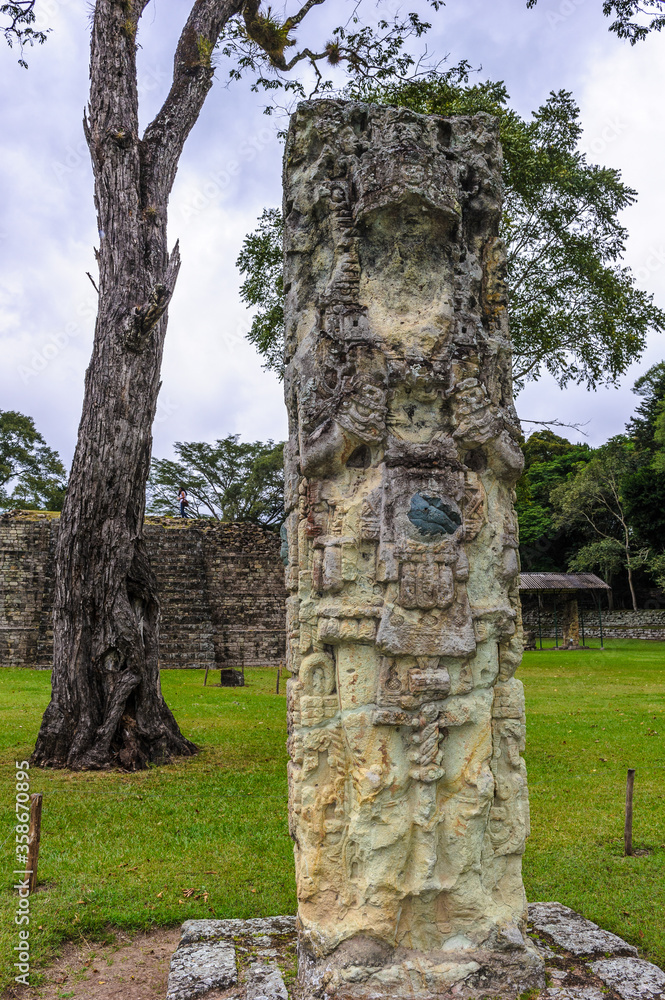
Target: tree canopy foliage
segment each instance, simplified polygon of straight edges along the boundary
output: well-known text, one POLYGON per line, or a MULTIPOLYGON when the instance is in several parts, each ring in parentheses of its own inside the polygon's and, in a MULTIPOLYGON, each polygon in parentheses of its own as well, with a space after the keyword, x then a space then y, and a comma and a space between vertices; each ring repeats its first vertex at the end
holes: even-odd
POLYGON ((265 208, 258 222, 257 230, 245 237, 236 265, 246 277, 241 287, 241 297, 248 306, 257 309, 247 336, 264 360, 263 367, 283 375, 284 325, 283 256, 282 252, 283 220, 281 210, 274 208, 265 208))
POLYGON ((555 527, 577 523, 586 529, 591 539, 590 543, 577 552, 573 562, 592 570, 597 559, 604 563, 607 571, 611 561, 626 569, 633 609, 638 610, 633 576, 635 569, 645 561, 645 553, 637 552, 635 534, 629 521, 624 486, 627 476, 634 471, 635 463, 634 451, 620 435, 595 451, 590 460, 577 470, 576 474, 551 490, 550 495, 555 511, 555 527))
POLYGON ((520 526, 520 547, 523 569, 540 571, 597 571, 621 595, 625 586, 635 604, 638 589, 644 591, 654 586, 665 589, 665 443, 659 439, 659 424, 665 403, 665 363, 659 362, 642 375, 634 385, 640 401, 622 436, 618 435, 599 448, 573 444, 547 430, 535 432, 524 445, 525 472, 517 487, 517 509, 520 526))
POLYGON ((516 506, 519 522, 521 563, 525 571, 553 571, 563 569, 576 550, 583 542, 583 536, 576 528, 570 527, 566 529, 555 525, 555 514, 550 498, 551 490, 571 477, 580 466, 590 460, 592 450, 587 444, 573 444, 546 428, 533 433, 524 444, 525 470, 516 487, 517 497, 516 506))
POLYGON ((654 553, 665 548, 665 362, 658 362, 636 381, 634 390, 640 397, 635 416, 629 421, 627 432, 636 450, 636 467, 623 485, 629 517, 639 537, 654 553))
POLYGON ((42 435, 37 431, 33 419, 16 411, 0 411, 0 510, 15 509, 43 509, 57 511, 62 509, 67 483, 67 472, 57 453, 48 447, 42 435))
POLYGON ((665 360, 654 365, 636 380, 632 391, 640 397, 640 401, 636 407, 635 414, 628 423, 627 432, 635 441, 638 448, 648 451, 654 454, 665 445, 662 434, 665 411, 665 360))
MULTIPOLYGON (((661 31, 665 24, 665 0, 603 0, 602 8, 604 16, 614 18, 608 29, 622 38, 628 39, 632 45, 645 39, 651 31, 661 31)), ((538 0, 527 0, 527 7, 532 8, 537 5, 538 0)))
MULTIPOLYGON (((627 233, 619 214, 636 200, 636 192, 622 182, 619 171, 590 164, 577 148, 582 131, 577 107, 568 91, 553 92, 527 121, 510 108, 506 88, 502 82, 469 83, 469 64, 461 63, 458 67, 415 80, 391 82, 359 81, 347 88, 346 95, 364 101, 406 107, 425 114, 457 115, 487 112, 498 116, 504 156, 503 167, 506 195, 501 230, 507 249, 507 276, 514 357, 514 376, 518 387, 548 371, 563 386, 572 381, 594 389, 599 383, 613 382, 641 355, 648 332, 665 329, 665 313, 653 304, 653 297, 637 288, 630 269, 621 264, 627 233)), ((245 239, 237 264, 245 277, 240 293, 246 304, 257 309, 248 337, 265 359, 263 366, 282 373, 283 319, 281 273, 282 217, 278 209, 265 209, 257 230, 245 239)))
POLYGON ((153 459, 147 488, 148 514, 172 514, 178 511, 178 494, 182 486, 186 489, 189 501, 188 514, 197 518, 210 518, 222 521, 248 521, 269 526, 278 526, 283 519, 283 445, 272 442, 239 442, 239 435, 230 435, 211 444, 200 442, 178 442, 174 445, 178 460, 153 459))
MULTIPOLYGON (((244 0, 237 15, 229 19, 219 37, 220 49, 223 55, 232 59, 230 79, 239 79, 248 72, 254 77, 253 90, 270 92, 281 89, 301 99, 333 90, 334 82, 321 71, 334 67, 344 67, 352 79, 378 82, 398 78, 404 79, 413 75, 416 61, 407 44, 410 39, 419 39, 432 25, 413 12, 402 16, 398 8, 392 21, 380 16, 375 25, 363 24, 361 14, 361 0, 345 23, 334 28, 327 41, 316 50, 306 46, 297 49, 296 34, 302 22, 313 7, 324 4, 327 0, 306 0, 295 14, 280 19, 269 5, 262 9, 261 0, 244 0), (298 75, 288 76, 303 61, 314 71, 315 87, 309 92, 298 75)), ((443 0, 427 0, 436 12, 445 5, 443 0)))

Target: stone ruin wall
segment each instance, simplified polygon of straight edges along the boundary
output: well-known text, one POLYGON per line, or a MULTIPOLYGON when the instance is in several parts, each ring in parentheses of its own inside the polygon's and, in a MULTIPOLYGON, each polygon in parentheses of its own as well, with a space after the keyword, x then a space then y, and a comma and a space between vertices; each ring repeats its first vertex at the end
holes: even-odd
MULTIPOLYGON (((145 525, 146 544, 157 579, 162 612, 159 665, 163 668, 220 668, 224 666, 275 666, 285 659, 284 607, 286 595, 278 534, 251 524, 209 524, 190 519, 150 518, 145 525)), ((0 517, 0 666, 50 668, 52 656, 52 592, 55 542, 59 522, 57 515, 29 512, 0 517)))
MULTIPOLYGON (((603 606, 602 613, 602 630, 604 638, 616 638, 649 639, 657 641, 665 641, 665 609, 654 609, 609 611, 603 606)), ((584 631, 586 638, 600 638, 600 626, 597 608, 585 606, 583 610, 584 618, 584 631)), ((538 612, 537 608, 527 605, 523 612, 523 626, 537 638, 539 625, 538 612)), ((541 612, 540 619, 543 637, 554 638, 555 634, 554 616, 552 610, 546 609, 541 612)), ((558 627, 559 637, 561 637, 561 626, 559 621, 558 627)))
POLYGON ((497 237, 502 201, 501 156, 495 119, 422 117, 408 110, 332 101, 304 102, 292 118, 284 160, 286 393, 291 438, 285 451, 288 552, 288 687, 291 833, 294 839, 298 898, 300 975, 314 997, 480 997, 495 989, 506 999, 542 981, 541 963, 525 938, 526 910, 520 863, 530 825, 523 748, 525 726, 523 686, 513 677, 522 655, 514 485, 521 472, 520 430, 513 404, 502 243, 497 237))
MULTIPOLYGON (((203 533, 191 521, 184 526, 172 521, 172 529, 162 529, 158 523, 147 525, 147 537, 154 539, 152 551, 161 555, 156 568, 163 607, 162 662, 163 668, 234 665, 246 657, 245 664, 276 664, 284 659, 284 622, 286 595, 278 544, 272 531, 255 534, 253 526, 226 526, 203 533), (213 610, 222 636, 215 650, 213 610), (242 622, 251 620, 253 606, 259 611, 249 624, 257 630, 250 633, 242 622), (210 590, 207 580, 214 575, 216 583, 210 590), (227 584, 239 575, 240 579, 234 587, 227 584)), ((50 668, 52 653, 51 608, 53 560, 57 515, 30 513, 17 517, 0 516, 0 666, 50 668)), ((603 612, 603 635, 608 638, 638 638, 665 641, 665 610, 603 612)), ((585 614, 585 633, 592 638, 599 635, 597 616, 588 610, 585 614)), ((537 611, 524 611, 524 627, 537 634, 537 611)), ((553 617, 543 613, 543 636, 554 637, 553 617)))

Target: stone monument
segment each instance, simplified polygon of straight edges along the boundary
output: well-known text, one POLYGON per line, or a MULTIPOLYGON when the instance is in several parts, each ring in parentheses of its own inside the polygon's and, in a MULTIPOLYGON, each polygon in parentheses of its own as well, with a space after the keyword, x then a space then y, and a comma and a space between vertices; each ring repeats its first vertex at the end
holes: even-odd
POLYGON ((482 997, 498 991, 504 1000, 543 982, 541 961, 524 936, 526 912, 520 862, 529 826, 524 746, 525 719, 522 684, 513 677, 522 653, 514 485, 522 469, 519 423, 513 406, 503 247, 497 236, 502 204, 501 155, 495 119, 485 114, 448 119, 387 107, 322 99, 301 104, 292 119, 285 154, 286 399, 291 423, 286 466, 290 782, 290 821, 296 856, 300 976, 310 997, 482 997))

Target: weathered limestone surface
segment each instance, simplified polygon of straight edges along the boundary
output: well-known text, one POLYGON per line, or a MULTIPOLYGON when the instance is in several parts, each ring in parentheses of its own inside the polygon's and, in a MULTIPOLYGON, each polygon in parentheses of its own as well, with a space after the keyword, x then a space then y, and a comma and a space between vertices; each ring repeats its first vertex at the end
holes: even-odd
POLYGON ((289 1000, 287 991, 279 969, 274 962, 256 962, 249 966, 246 996, 246 1000, 289 1000))
POLYGON ((225 942, 197 942, 179 946, 172 959, 168 982, 166 1000, 186 1000, 203 995, 213 989, 226 989, 237 982, 235 951, 233 944, 225 942))
POLYGON ((601 928, 569 908, 557 902, 543 902, 529 904, 529 919, 535 930, 547 934, 555 944, 576 956, 621 955, 637 956, 637 949, 616 935, 601 928))
MULTIPOLYGON (((190 920, 183 924, 181 940, 172 960, 167 1000, 200 1000, 201 996, 237 1000, 312 1000, 312 989, 293 979, 296 926, 295 917, 269 917, 244 920, 190 920), (214 981, 230 983, 223 993, 208 985, 214 981)), ((665 1000, 665 973, 650 963, 629 955, 633 947, 614 935, 609 935, 612 957, 590 962, 588 958, 598 952, 599 934, 606 933, 579 914, 557 903, 536 903, 529 906, 530 919, 539 922, 539 912, 553 908, 558 912, 555 935, 566 925, 566 948, 556 944, 554 936, 543 930, 529 932, 535 946, 545 958, 547 987, 529 992, 530 1000, 607 1000, 607 987, 624 1000, 665 1000), (543 942, 542 935, 552 938, 556 953, 543 942)), ((377 1000, 389 995, 379 987, 369 994, 377 1000)), ((343 986, 335 995, 340 1000, 353 995, 343 986)), ((484 1000, 497 1000, 497 993, 488 993, 484 1000)), ((499 993, 500 1000, 507 994, 499 993)))
POLYGON ((606 1000, 606 995, 598 988, 594 986, 588 986, 578 987, 572 986, 570 987, 551 987, 547 989, 541 994, 542 1000, 606 1000))
MULTIPOLYGON (((287 969, 292 965, 292 942, 295 932, 295 918, 290 916, 276 916, 268 918, 188 920, 182 926, 182 935, 177 949, 172 957, 166 1000, 196 1000, 207 995, 235 1000, 290 1000, 280 969, 280 964, 287 969)), ((306 998, 292 996, 294 1000, 306 1000, 306 998)))
POLYGON ((289 693, 290 815, 297 869, 300 974, 311 996, 483 996, 494 990, 507 1000, 532 985, 543 985, 542 960, 524 937, 526 910, 520 863, 529 827, 526 769, 521 756, 525 728, 523 686, 513 676, 522 656, 514 485, 521 471, 520 430, 512 399, 510 348, 504 282, 504 250, 497 236, 502 200, 501 155, 495 122, 489 115, 452 119, 332 100, 302 103, 292 119, 285 156, 286 399, 291 423, 286 468, 289 693))
POLYGON ((615 957, 591 963, 591 969, 607 986, 616 991, 623 1000, 665 1000, 665 974, 661 969, 646 961, 638 958, 615 957))

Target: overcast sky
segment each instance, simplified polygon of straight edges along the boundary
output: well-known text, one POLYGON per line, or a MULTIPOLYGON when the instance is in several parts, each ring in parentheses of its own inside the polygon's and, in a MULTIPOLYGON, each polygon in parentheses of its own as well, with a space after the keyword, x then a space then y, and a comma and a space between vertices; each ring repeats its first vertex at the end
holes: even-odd
MULTIPOLYGON (((43 22, 54 29, 45 46, 28 52, 29 71, 17 67, 15 52, 0 49, 0 334, 1 338, 0 409, 16 409, 32 416, 49 444, 71 462, 82 400, 84 374, 91 348, 96 295, 85 271, 95 274, 96 223, 92 199, 92 177, 81 124, 87 94, 89 7, 80 0, 41 0, 43 22)), ((209 440, 237 432, 245 439, 283 439, 287 427, 280 383, 261 369, 259 358, 244 338, 251 319, 239 298, 240 278, 234 264, 245 234, 251 230, 263 207, 280 204, 281 147, 275 119, 263 116, 261 97, 251 93, 249 82, 226 87, 222 64, 218 79, 185 149, 170 206, 169 240, 180 239, 183 263, 170 311, 154 449, 155 456, 169 456, 175 440, 209 440)), ((623 217, 630 232, 626 261, 661 307, 665 307, 663 75, 665 36, 656 35, 633 48, 608 32, 600 0, 541 0, 535 10, 526 11, 525 0, 449 0, 444 10, 427 14, 434 26, 428 37, 429 52, 482 67, 481 76, 505 81, 515 107, 525 116, 545 100, 550 90, 570 89, 582 109, 583 145, 591 160, 621 169, 624 181, 639 191, 639 201, 623 217)), ((516 400, 521 418, 586 422, 589 442, 596 445, 622 430, 637 400, 629 390, 638 375, 664 356, 662 339, 654 335, 642 359, 616 386, 591 393, 577 386, 562 392, 549 377, 527 387, 516 400)), ((150 119, 168 88, 173 49, 186 3, 152 0, 142 20, 139 82, 143 125, 150 119)), ((309 14, 309 37, 326 40, 331 26, 345 20, 354 5, 346 0, 332 0, 309 14)), ((428 13, 424 0, 407 0, 400 9, 428 13)), ((377 17, 374 0, 364 0, 360 10, 377 17)), ((378 10, 398 9, 390 0, 378 10)))

